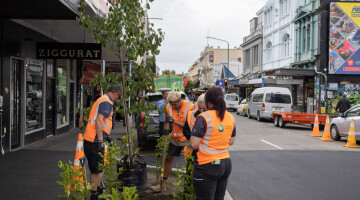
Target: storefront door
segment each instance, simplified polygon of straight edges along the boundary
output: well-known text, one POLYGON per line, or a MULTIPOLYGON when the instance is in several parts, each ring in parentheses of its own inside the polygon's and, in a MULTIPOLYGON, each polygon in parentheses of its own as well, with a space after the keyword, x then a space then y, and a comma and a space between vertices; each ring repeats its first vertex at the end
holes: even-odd
POLYGON ((22 106, 21 99, 22 95, 21 80, 22 80, 21 76, 23 69, 23 60, 15 58, 11 58, 11 77, 10 98, 10 132, 11 136, 10 139, 11 149, 17 148, 21 145, 20 141, 21 137, 21 120, 22 116, 21 111, 21 104, 22 106))
POLYGON ((55 124, 56 110, 55 99, 56 95, 55 84, 56 79, 54 78, 49 78, 48 76, 47 80, 46 91, 46 135, 49 136, 54 134, 55 132, 56 122, 55 124))

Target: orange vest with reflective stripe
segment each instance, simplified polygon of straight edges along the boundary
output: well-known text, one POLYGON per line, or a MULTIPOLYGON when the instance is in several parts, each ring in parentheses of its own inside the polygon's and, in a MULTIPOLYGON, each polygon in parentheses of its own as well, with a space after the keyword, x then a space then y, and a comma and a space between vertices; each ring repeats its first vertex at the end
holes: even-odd
MULTIPOLYGON (((106 102, 111 103, 109 104, 113 105, 113 103, 109 98, 107 94, 105 94, 96 100, 91 109, 88 121, 84 135, 84 139, 90 142, 94 142, 94 141, 96 134, 96 125, 95 125, 98 114, 99 107, 101 103, 106 102)), ((104 117, 103 122, 103 131, 109 135, 112 128, 112 124, 113 108, 110 115, 108 118, 104 117)))
POLYGON ((194 115, 196 111, 197 110, 192 110, 194 111, 190 111, 188 112, 187 121, 188 124, 189 126, 191 132, 196 121, 195 115, 194 115))
MULTIPOLYGON (((190 101, 183 100, 183 102, 179 112, 178 114, 177 109, 173 108, 172 108, 171 104, 168 104, 166 107, 166 111, 167 115, 171 115, 174 120, 184 123, 186 119, 187 113, 195 108, 195 105, 189 102, 190 101), (171 107, 171 111, 170 109, 171 107)), ((186 141, 186 137, 183 134, 183 128, 178 126, 173 123, 173 127, 172 131, 171 136, 175 141, 179 141, 181 142, 186 141)))
POLYGON ((197 154, 197 160, 200 166, 201 165, 212 162, 216 160, 224 159, 230 157, 228 150, 229 146, 229 142, 234 128, 236 123, 234 118, 229 112, 225 111, 224 119, 221 121, 217 114, 217 110, 209 110, 200 114, 205 120, 207 124, 206 132, 200 143, 197 154))

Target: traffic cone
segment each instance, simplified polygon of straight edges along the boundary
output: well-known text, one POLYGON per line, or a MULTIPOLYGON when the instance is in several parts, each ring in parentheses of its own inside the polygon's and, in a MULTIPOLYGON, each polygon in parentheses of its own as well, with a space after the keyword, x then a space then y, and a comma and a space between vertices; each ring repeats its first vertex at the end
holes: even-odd
MULTIPOLYGON (((74 186, 74 179, 77 179, 78 181, 77 183, 80 185, 85 185, 87 184, 86 177, 86 170, 84 166, 85 164, 85 159, 83 147, 83 138, 81 132, 78 136, 78 139, 76 149, 74 162, 73 171, 74 172, 80 169, 82 169, 78 176, 75 176, 74 173, 72 174, 71 181, 73 184, 74 186), (85 174, 85 179, 84 181, 82 175, 83 171, 85 174)), ((71 191, 74 191, 74 188, 71 188, 71 191)), ((70 184, 69 187, 71 187, 70 184)))
POLYGON ((344 147, 353 148, 360 148, 360 146, 358 146, 356 145, 356 141, 355 128, 354 119, 352 119, 351 122, 349 131, 348 136, 347 144, 345 145, 344 146, 344 147))
POLYGON ((316 113, 315 120, 313 128, 313 133, 309 136, 316 137, 321 137, 321 135, 319 133, 319 127, 318 116, 316 113))
POLYGON ((327 115, 325 126, 324 131, 323 137, 320 139, 323 141, 334 141, 331 139, 330 130, 329 116, 327 115))

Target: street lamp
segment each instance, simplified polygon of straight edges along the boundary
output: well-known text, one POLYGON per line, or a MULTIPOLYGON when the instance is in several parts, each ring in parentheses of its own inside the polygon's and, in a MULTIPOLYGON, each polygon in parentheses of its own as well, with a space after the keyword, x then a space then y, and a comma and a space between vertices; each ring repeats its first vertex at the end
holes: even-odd
MULTIPOLYGON (((208 39, 212 39, 224 42, 228 43, 227 44, 227 59, 228 57, 227 62, 227 67, 229 72, 229 43, 229 42, 225 40, 220 39, 213 37, 205 37, 208 39)), ((229 79, 229 73, 228 71, 226 74, 226 79, 229 79)))

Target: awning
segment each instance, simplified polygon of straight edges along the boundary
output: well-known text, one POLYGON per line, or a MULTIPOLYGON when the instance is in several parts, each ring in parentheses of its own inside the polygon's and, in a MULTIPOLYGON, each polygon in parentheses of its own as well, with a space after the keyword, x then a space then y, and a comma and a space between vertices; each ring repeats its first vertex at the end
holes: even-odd
POLYGON ((80 6, 80 0, 7 0, 1 1, 0 12, 0 18, 15 19, 71 19, 75 20, 77 15, 78 10, 80 6))
POLYGON ((279 69, 275 69, 263 71, 263 75, 268 76, 315 76, 316 74, 314 69, 304 69, 286 68, 281 68, 279 69))

